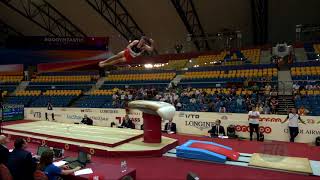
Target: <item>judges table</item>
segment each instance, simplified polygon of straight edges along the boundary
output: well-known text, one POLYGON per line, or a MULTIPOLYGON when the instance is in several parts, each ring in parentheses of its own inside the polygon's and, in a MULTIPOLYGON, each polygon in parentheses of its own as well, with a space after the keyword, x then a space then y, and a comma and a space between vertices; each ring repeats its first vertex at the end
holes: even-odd
MULTIPOLYGON (((130 176, 135 180, 136 178, 136 169, 128 167, 126 171, 122 173, 121 171, 120 162, 119 165, 115 165, 109 164, 106 162, 101 161, 104 157, 95 157, 100 159, 99 163, 94 161, 96 160, 94 160, 90 163, 87 164, 85 168, 91 168, 94 174, 90 174, 77 176, 73 175, 75 174, 64 176, 64 179, 73 180, 92 180, 94 175, 95 176, 99 176, 99 180, 120 180, 124 177, 126 176, 130 176)), ((36 154, 38 145, 34 144, 28 144, 28 149, 26 149, 34 154, 36 154)), ((65 151, 66 158, 67 157, 77 157, 77 152, 65 151)), ((13 142, 11 142, 8 147, 11 149, 13 148, 13 142)))
POLYGON ((93 174, 92 174, 77 176, 72 175, 64 176, 64 179, 71 180, 85 180, 89 179, 92 180, 94 176, 99 176, 99 180, 101 179, 104 180, 121 180, 123 177, 128 176, 132 177, 135 180, 136 178, 136 169, 127 167, 129 168, 124 172, 122 173, 121 171, 120 164, 118 165, 105 164, 99 163, 93 163, 95 162, 87 164, 86 168, 90 168, 93 170, 93 174))

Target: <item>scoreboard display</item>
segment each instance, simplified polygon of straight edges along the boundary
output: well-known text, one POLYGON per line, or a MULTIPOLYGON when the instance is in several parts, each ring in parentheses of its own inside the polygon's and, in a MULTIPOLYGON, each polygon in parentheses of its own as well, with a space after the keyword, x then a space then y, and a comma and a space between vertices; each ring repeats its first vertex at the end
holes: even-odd
POLYGON ((2 107, 2 111, 1 116, 2 114, 2 120, 4 121, 19 120, 23 120, 24 118, 24 105, 12 104, 4 104, 2 107))

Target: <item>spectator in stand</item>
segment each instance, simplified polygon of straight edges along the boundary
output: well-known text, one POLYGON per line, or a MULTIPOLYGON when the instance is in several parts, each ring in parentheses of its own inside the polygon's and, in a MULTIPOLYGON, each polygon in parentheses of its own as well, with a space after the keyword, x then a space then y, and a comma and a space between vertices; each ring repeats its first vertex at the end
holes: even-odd
POLYGON ((195 104, 196 102, 196 100, 194 96, 190 99, 190 103, 195 104))
POLYGON ((177 111, 180 111, 182 107, 182 105, 178 99, 175 106, 177 111))
POLYGON ((266 85, 264 89, 265 91, 270 92, 272 88, 270 84, 269 83, 267 84, 266 85))
POLYGON ((237 105, 238 107, 242 107, 244 101, 242 97, 240 96, 238 96, 237 101, 236 99, 237 105))
POLYGON ((268 104, 265 104, 263 108, 263 113, 266 114, 270 114, 270 106, 269 108, 268 104))
POLYGON ((305 87, 306 90, 313 90, 314 88, 315 87, 311 84, 307 84, 305 87))
POLYGON ((8 167, 14 179, 15 180, 32 180, 33 178, 33 174, 35 170, 36 164, 34 160, 33 162, 32 156, 30 152, 26 150, 27 148, 27 143, 24 139, 20 138, 17 138, 14 143, 14 150, 10 153, 9 154, 8 163, 8 167))
POLYGON ((259 85, 258 87, 257 83, 253 83, 255 84, 251 87, 252 91, 256 93, 259 92, 259 85))
POLYGON ((219 111, 219 113, 226 113, 227 112, 226 107, 222 106, 220 106, 219 111))
POLYGON ((303 107, 305 106, 301 106, 298 110, 298 114, 301 116, 304 116, 308 114, 309 112, 309 110, 305 108, 303 107))
POLYGON ((0 164, 5 164, 3 165, 8 166, 8 163, 9 151, 6 145, 8 142, 9 144, 9 139, 4 135, 0 135, 0 164))
POLYGON ((276 114, 277 112, 278 101, 274 98, 272 98, 270 103, 272 114, 276 114))
POLYGON ((257 110, 260 114, 263 113, 263 105, 261 104, 259 104, 257 108, 257 110))
POLYGON ((297 91, 298 92, 300 88, 300 85, 296 83, 292 85, 294 86, 293 87, 294 91, 297 91))

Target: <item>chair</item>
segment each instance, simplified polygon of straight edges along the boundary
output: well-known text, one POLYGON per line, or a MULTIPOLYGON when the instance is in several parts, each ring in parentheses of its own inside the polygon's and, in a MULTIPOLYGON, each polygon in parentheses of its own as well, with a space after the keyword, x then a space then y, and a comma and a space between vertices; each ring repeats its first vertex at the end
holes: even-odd
POLYGON ((13 180, 13 178, 9 170, 4 164, 0 164, 0 179, 3 180, 13 180))

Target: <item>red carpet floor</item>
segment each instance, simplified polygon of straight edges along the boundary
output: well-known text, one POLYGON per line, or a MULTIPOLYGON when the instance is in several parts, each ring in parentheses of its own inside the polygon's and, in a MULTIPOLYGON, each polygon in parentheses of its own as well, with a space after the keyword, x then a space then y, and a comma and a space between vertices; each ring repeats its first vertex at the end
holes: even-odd
MULTIPOLYGON (((191 171, 199 175, 201 180, 229 180, 227 179, 245 180, 249 179, 256 180, 256 179, 263 180, 299 180, 319 180, 320 177, 309 176, 297 174, 249 168, 202 162, 178 159, 176 158, 163 157, 153 158, 113 158, 93 157, 92 159, 94 163, 105 163, 119 165, 122 160, 126 160, 129 166, 137 169, 137 180, 160 180, 164 179, 171 180, 181 180, 185 179, 187 173, 191 171)), ((213 141, 231 147, 240 152, 247 153, 256 153, 254 152, 291 156, 302 157, 306 157, 313 160, 320 160, 320 147, 310 146, 308 144, 280 142, 268 142, 244 141, 225 139, 214 139, 202 137, 179 135, 167 135, 171 137, 178 139, 180 144, 181 144, 190 139, 213 141)), ((32 152, 36 152, 37 145, 29 144, 29 150, 32 152)), ((66 152, 66 156, 76 156, 76 153, 72 152, 66 152)), ((12 149, 12 142, 8 145, 12 149)))

